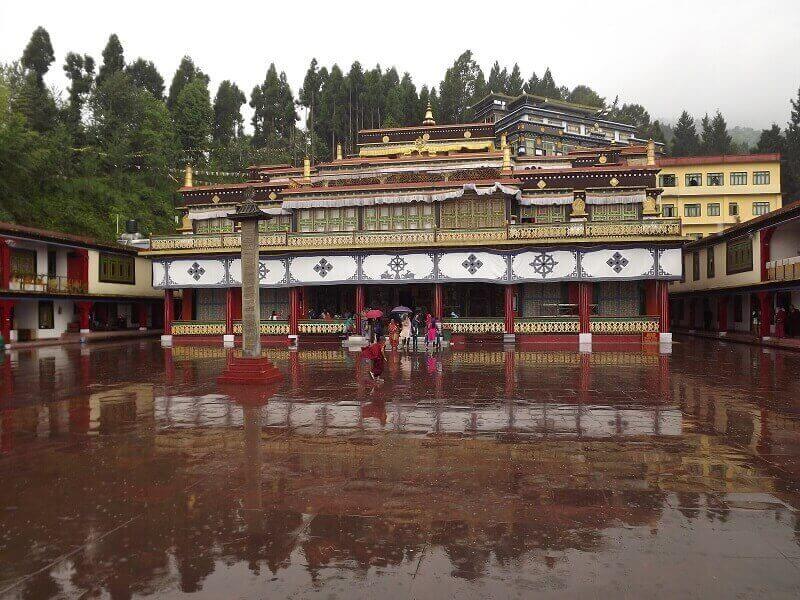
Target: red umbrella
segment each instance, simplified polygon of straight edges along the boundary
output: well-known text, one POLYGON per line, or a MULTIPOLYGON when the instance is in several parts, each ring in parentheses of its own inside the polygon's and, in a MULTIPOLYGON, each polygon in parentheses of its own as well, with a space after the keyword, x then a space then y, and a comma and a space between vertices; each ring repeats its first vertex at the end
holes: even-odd
POLYGON ((373 309, 371 310, 370 310, 365 313, 365 317, 369 319, 379 318, 383 316, 383 312, 377 309, 373 309))

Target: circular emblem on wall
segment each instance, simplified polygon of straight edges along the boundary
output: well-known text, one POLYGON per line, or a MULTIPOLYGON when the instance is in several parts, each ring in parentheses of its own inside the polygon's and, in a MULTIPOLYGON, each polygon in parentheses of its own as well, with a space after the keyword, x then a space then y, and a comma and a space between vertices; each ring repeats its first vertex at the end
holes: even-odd
POLYGON ((274 192, 270 192, 269 197, 270 200, 276 200, 277 196, 277 194, 273 191, 274 192))
POLYGON ((466 138, 470 138, 471 136, 471 132, 467 130, 468 131, 465 131, 463 135, 465 139, 466 138))
POLYGON ((216 204, 219 203, 220 199, 218 195, 214 195, 211 200, 212 202, 212 203, 216 204))
POLYGON ((612 187, 616 187, 619 183, 619 180, 615 177, 614 177, 610 180, 609 184, 610 183, 612 187))
POLYGON ((388 143, 389 141, 389 137, 388 135, 384 135, 382 138, 382 140, 384 143, 388 143))
POLYGON ((599 163, 604 164, 607 162, 607 158, 606 155, 600 155, 599 159, 598 160, 599 163))
POLYGON ((537 184, 537 186, 539 189, 543 189, 547 185, 545 181, 542 179, 540 179, 537 184))

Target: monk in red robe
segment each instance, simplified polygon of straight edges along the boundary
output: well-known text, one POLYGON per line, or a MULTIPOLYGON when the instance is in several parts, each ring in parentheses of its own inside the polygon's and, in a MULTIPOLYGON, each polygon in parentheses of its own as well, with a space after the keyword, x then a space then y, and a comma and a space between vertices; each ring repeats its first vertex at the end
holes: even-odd
POLYGON ((383 372, 385 360, 384 347, 384 342, 382 338, 379 338, 376 342, 362 349, 361 354, 361 359, 367 359, 371 361, 370 375, 373 380, 380 378, 383 372))

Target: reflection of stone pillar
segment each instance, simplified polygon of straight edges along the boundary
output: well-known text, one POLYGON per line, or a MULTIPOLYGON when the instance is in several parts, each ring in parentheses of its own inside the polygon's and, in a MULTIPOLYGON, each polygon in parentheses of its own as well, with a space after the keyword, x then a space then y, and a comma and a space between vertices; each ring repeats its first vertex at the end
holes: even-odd
POLYGON ((581 404, 585 404, 590 402, 591 370, 591 354, 583 352, 579 354, 580 361, 579 365, 578 394, 578 399, 581 404))
POLYGON ((244 462, 245 478, 244 508, 251 510, 259 510, 262 506, 261 481, 262 460, 261 449, 261 422, 262 406, 243 406, 245 445, 245 458, 244 462))
POLYGON ((505 387, 505 394, 507 398, 512 398, 515 392, 515 378, 516 374, 515 363, 515 352, 512 350, 506 350, 504 353, 504 365, 505 387))

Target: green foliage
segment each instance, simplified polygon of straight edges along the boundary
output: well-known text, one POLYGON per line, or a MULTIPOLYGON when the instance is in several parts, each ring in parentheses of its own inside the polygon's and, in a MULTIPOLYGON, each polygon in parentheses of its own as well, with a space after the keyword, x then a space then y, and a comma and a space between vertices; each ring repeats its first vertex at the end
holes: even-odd
POLYGON ((205 79, 197 77, 182 88, 173 107, 172 115, 175 126, 175 132, 188 159, 195 164, 202 164, 204 160, 204 154, 210 147, 214 116, 207 84, 205 79))
POLYGON ((439 88, 439 102, 438 119, 442 124, 471 122, 474 116, 472 105, 481 98, 476 97, 476 83, 479 78, 480 68, 472 57, 472 52, 468 50, 459 56, 451 67, 447 70, 439 88))
POLYGON ((40 83, 49 69, 50 65, 55 61, 55 57, 49 34, 44 28, 40 26, 34 31, 28 44, 24 50, 21 60, 21 63, 24 68, 36 74, 40 83))
POLYGON ((94 78, 94 70, 95 66, 94 59, 88 55, 81 55, 71 52, 66 57, 63 69, 71 83, 69 89, 69 103, 66 109, 65 120, 72 129, 76 136, 82 132, 82 111, 91 91, 94 78))
POLYGON ((98 85, 101 84, 108 78, 114 74, 122 71, 125 67, 123 48, 117 34, 111 34, 106 46, 102 52, 103 63, 100 67, 97 78, 98 85))
POLYGON ((126 67, 126 72, 129 76, 134 84, 148 91, 157 99, 162 100, 165 87, 163 78, 152 61, 147 61, 140 57, 133 63, 126 67))
POLYGON ((725 119, 718 110, 712 119, 706 114, 701 121, 702 132, 700 145, 702 154, 707 155, 718 155, 729 154, 733 152, 732 139, 727 130, 727 125, 725 119))
POLYGON ((196 78, 200 78, 204 80, 207 86, 210 80, 200 69, 195 66, 192 60, 189 56, 184 56, 181 61, 171 83, 167 99, 167 107, 172 111, 179 95, 183 88, 196 78))
POLYGON ((273 145, 277 142, 290 140, 295 128, 295 124, 299 119, 295 111, 293 95, 284 72, 278 74, 274 63, 269 66, 263 83, 252 90, 250 106, 254 109, 252 120, 254 130, 253 139, 253 144, 258 147, 265 147, 273 145))
POLYGON ((225 79, 220 85, 216 94, 213 107, 214 112, 213 133, 213 141, 219 145, 226 145, 231 143, 235 138, 243 136, 243 119, 240 108, 247 102, 245 94, 233 83, 225 79))
POLYGON ((680 116, 673 130, 674 135, 671 148, 671 154, 676 157, 682 157, 695 155, 699 153, 700 147, 700 139, 697 133, 694 120, 687 111, 683 111, 680 116))

